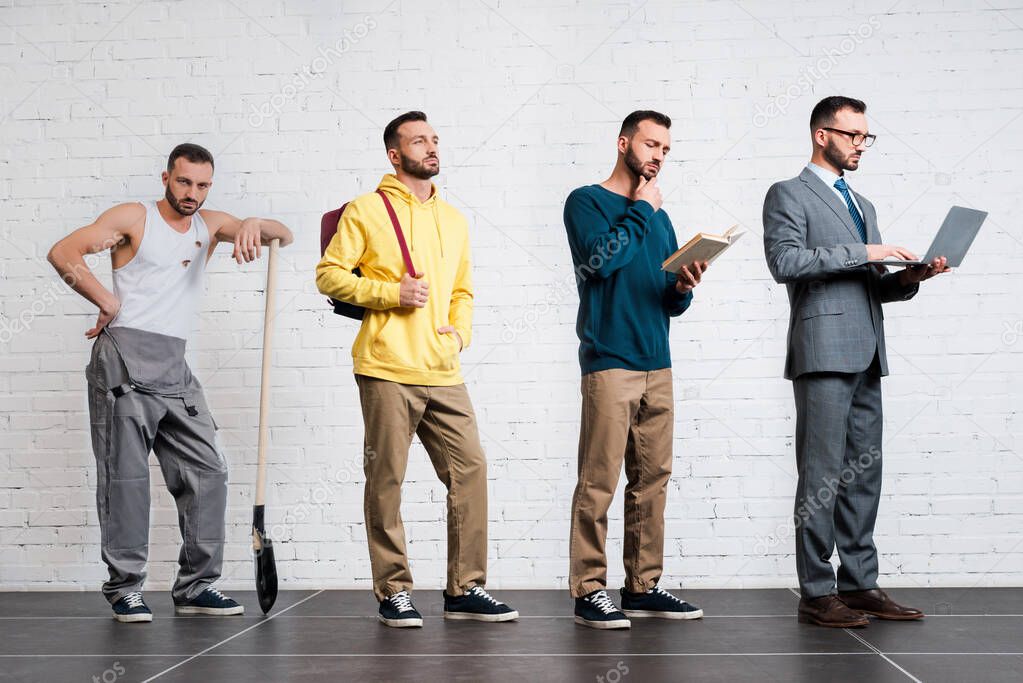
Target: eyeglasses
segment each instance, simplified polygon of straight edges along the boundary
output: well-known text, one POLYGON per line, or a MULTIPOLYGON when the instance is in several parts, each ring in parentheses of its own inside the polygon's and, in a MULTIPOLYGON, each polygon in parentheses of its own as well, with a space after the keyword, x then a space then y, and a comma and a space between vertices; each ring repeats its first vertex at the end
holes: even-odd
POLYGON ((858 146, 862 144, 866 147, 871 147, 874 143, 877 136, 872 134, 857 133, 829 127, 825 127, 822 129, 842 134, 850 137, 853 146, 858 146))

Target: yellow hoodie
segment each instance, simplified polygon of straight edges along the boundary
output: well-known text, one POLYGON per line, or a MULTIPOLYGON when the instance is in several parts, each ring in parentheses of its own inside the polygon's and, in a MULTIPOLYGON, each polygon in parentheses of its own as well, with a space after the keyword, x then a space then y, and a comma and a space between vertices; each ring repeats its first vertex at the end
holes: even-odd
POLYGON ((451 334, 438 334, 437 329, 450 324, 457 330, 466 348, 470 342, 473 299, 467 222, 457 209, 438 197, 435 186, 428 201, 422 203, 392 174, 386 174, 378 186, 389 198, 401 225, 415 271, 430 285, 425 308, 399 307, 399 282, 406 271, 398 242, 381 197, 373 192, 350 201, 340 219, 338 229, 316 269, 318 291, 330 297, 367 308, 352 350, 355 373, 405 384, 445 386, 461 384, 458 338, 451 334), (362 277, 351 272, 358 267, 362 277))

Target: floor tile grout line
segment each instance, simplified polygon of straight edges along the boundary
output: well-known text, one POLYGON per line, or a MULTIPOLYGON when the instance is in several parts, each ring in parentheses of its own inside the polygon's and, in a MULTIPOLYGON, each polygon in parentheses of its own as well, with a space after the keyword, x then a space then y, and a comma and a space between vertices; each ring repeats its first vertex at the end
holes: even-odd
MULTIPOLYGON (((57 620, 97 620, 108 621, 111 617, 103 616, 9 616, 0 618, 0 622, 32 620, 36 621, 57 620)), ((1023 618, 1023 613, 965 613, 961 614, 928 614, 927 619, 970 618, 1023 618)), ((297 619, 352 619, 377 620, 378 616, 369 614, 307 615, 298 614, 274 617, 288 620, 297 619)), ((791 613, 777 614, 717 614, 705 615, 700 619, 750 619, 773 618, 789 618, 795 616, 791 613)), ((519 619, 575 619, 571 614, 559 614, 557 615, 520 615, 519 619)), ((179 615, 167 617, 176 620, 210 621, 210 616, 189 616, 179 615)), ((425 614, 424 619, 443 619, 442 615, 425 614)), ((242 615, 241 619, 262 619, 261 615, 242 615)))
MULTIPOLYGON (((888 657, 877 648, 870 643, 853 632, 849 629, 841 629, 862 644, 870 649, 874 653, 900 671, 908 677, 917 683, 923 683, 888 657)), ((790 587, 787 589, 802 600, 801 593, 795 588, 790 587)))
MULTIPOLYGON (((579 653, 417 653, 204 653, 201 657, 224 658, 240 657, 285 658, 363 658, 386 657, 594 657, 752 657, 797 656, 873 656, 879 654, 876 650, 860 650, 854 651, 802 652, 744 652, 698 653, 637 653, 633 652, 621 653, 601 652, 579 653)), ((189 656, 181 653, 157 653, 56 654, 0 654, 0 659, 65 658, 177 658, 189 656)), ((957 657, 992 656, 1023 657, 1023 651, 1015 652, 948 652, 906 651, 887 653, 893 656, 952 656, 957 657)))
MULTIPOLYGON (((504 657, 650 657, 720 657, 743 656, 819 656, 874 655, 871 651, 831 651, 827 652, 762 652, 740 653, 732 652, 710 653, 644 653, 622 652, 556 653, 527 653, 523 652, 503 653, 382 653, 378 654, 370 653, 240 653, 202 654, 201 657, 217 657, 221 658, 242 657, 248 658, 253 657, 271 658, 275 657, 294 658, 316 657, 323 658, 366 658, 381 657, 392 658, 425 657, 441 658, 450 657, 489 657, 493 658, 504 657)), ((0 658, 87 657, 153 658, 158 657, 180 657, 185 655, 165 654, 121 654, 41 655, 0 655, 0 658)), ((150 681, 199 656, 195 655, 189 659, 159 673, 143 682, 150 681)))
MULTIPOLYGON (((872 655, 877 653, 870 651, 835 651, 831 652, 762 652, 740 653, 731 652, 713 653, 539 653, 400 653, 379 654, 359 653, 313 653, 309 654, 297 653, 280 654, 268 653, 215 653, 203 656, 214 657, 273 657, 277 656, 294 657, 412 657, 419 656, 442 657, 474 657, 478 656, 499 657, 586 657, 605 656, 628 657, 636 656, 643 657, 691 657, 748 656, 808 656, 831 655, 872 655)), ((888 654, 898 656, 929 656, 933 655, 954 656, 1023 656, 1022 652, 961 652, 947 653, 925 652, 893 652, 888 654)))
POLYGON ((192 661, 226 643, 271 621, 289 610, 302 604, 324 592, 324 590, 320 590, 294 603, 283 610, 260 621, 225 639, 150 677, 144 680, 143 683, 148 683, 179 667, 192 661))
POLYGON ((869 648, 883 659, 916 683, 923 683, 917 678, 904 668, 891 659, 878 648, 862 637, 849 629, 842 629, 848 634, 859 642, 869 648))

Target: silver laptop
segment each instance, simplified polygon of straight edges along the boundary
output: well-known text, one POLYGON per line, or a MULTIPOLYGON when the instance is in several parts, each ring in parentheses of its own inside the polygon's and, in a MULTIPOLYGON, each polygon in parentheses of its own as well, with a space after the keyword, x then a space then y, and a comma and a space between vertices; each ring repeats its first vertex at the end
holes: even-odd
POLYGON ((935 258, 945 256, 947 260, 947 267, 959 267, 988 213, 954 205, 949 211, 931 245, 923 259, 914 261, 891 258, 868 261, 872 264, 899 266, 927 265, 935 258))

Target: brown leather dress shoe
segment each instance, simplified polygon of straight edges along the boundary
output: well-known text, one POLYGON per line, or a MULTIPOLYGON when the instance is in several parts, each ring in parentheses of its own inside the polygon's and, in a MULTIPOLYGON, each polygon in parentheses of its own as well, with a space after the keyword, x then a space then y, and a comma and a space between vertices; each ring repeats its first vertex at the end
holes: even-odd
POLYGON ((801 597, 798 608, 798 621, 825 627, 845 628, 866 627, 869 622, 866 616, 856 611, 850 609, 835 595, 828 595, 808 600, 801 597))
POLYGON ((871 589, 873 590, 841 592, 838 593, 838 599, 851 609, 865 614, 869 614, 882 619, 895 620, 916 620, 924 618, 924 613, 918 609, 902 606, 893 601, 882 589, 871 589))

